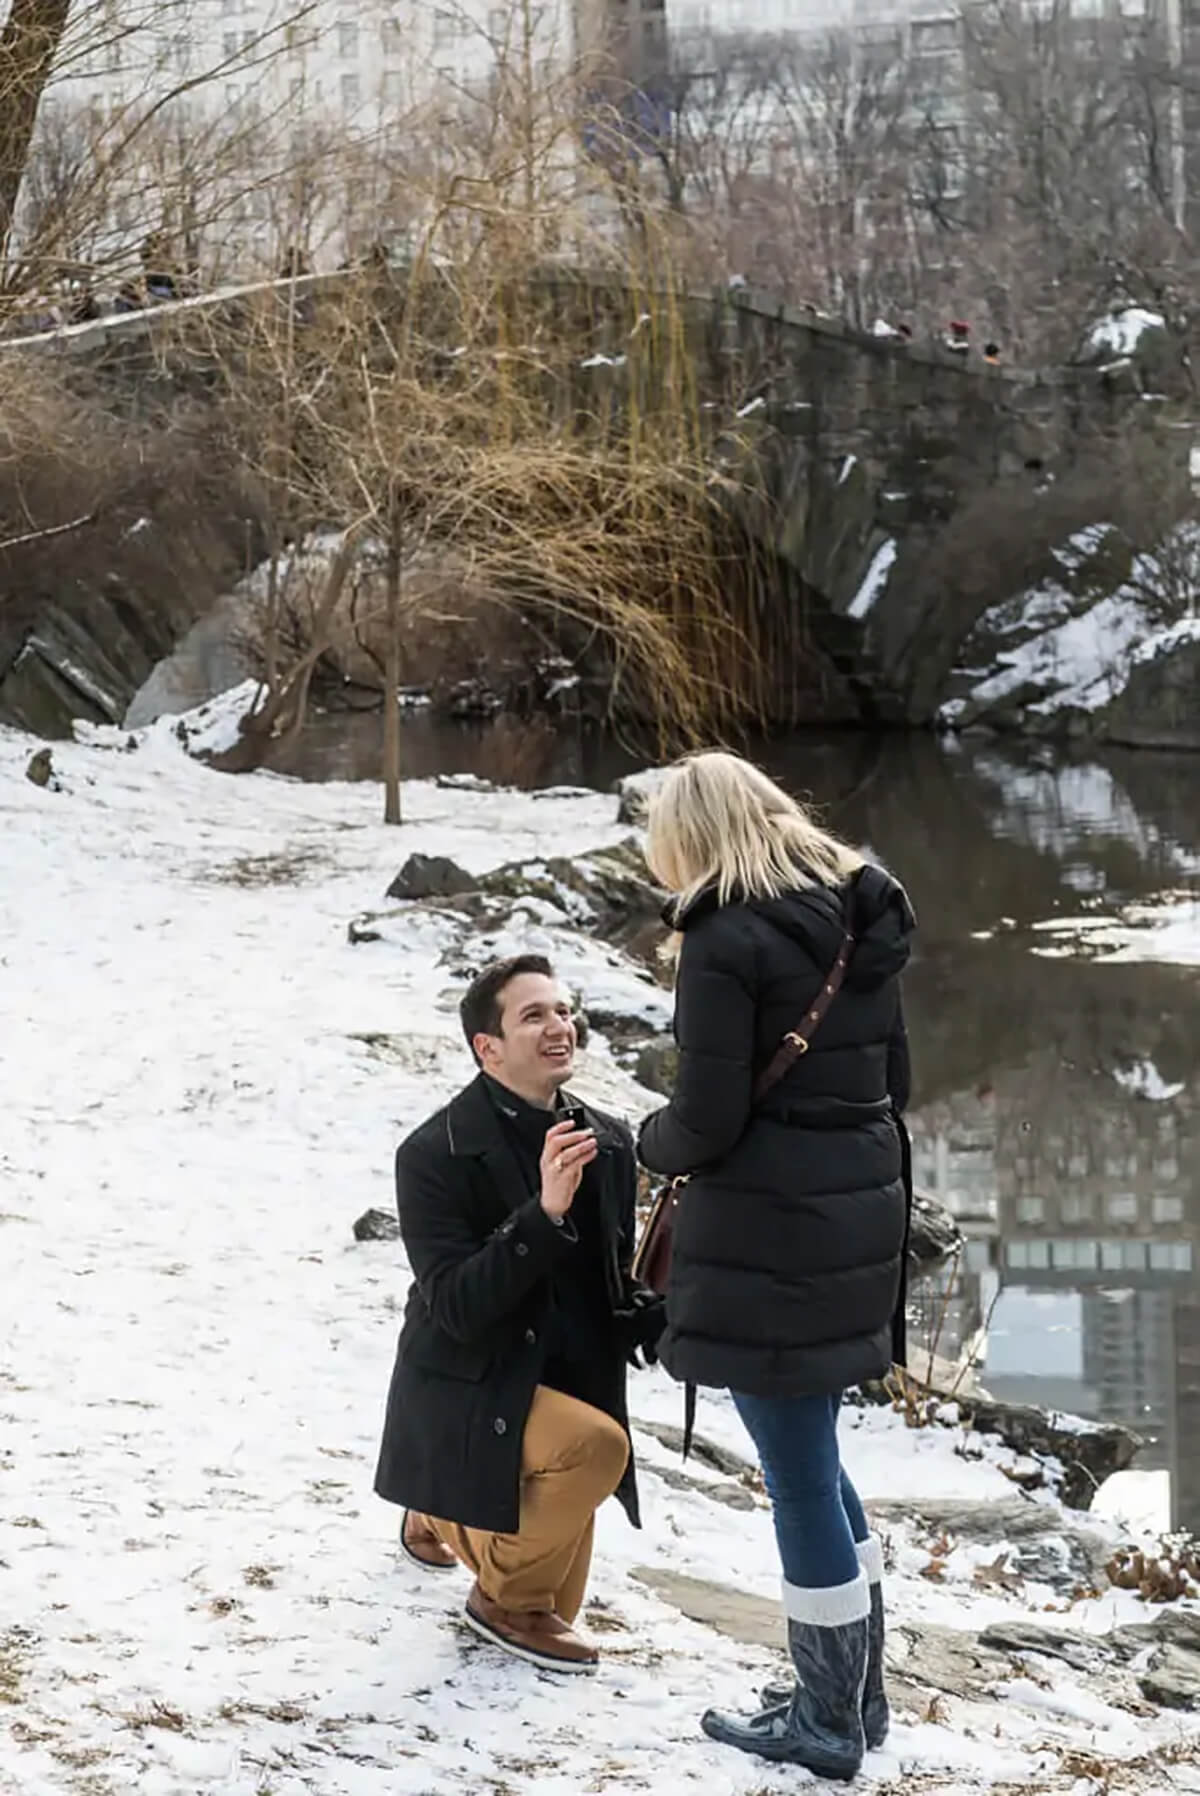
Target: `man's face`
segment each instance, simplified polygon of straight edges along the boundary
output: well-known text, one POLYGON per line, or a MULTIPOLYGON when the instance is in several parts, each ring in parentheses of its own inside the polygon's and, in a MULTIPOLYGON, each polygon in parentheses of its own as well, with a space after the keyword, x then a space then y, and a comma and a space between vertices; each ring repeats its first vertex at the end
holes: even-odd
POLYGON ((479 1034, 473 1044, 484 1070, 511 1090, 536 1102, 549 1102, 558 1088, 570 1078, 574 1063, 576 1032, 567 995, 557 981, 541 974, 523 973, 511 980, 501 993, 501 1035, 479 1034))

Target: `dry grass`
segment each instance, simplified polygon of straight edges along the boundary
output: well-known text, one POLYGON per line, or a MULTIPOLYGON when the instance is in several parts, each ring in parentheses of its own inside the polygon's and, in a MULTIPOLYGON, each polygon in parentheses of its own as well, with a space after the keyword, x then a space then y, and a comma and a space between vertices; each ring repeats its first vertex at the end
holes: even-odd
POLYGON ((211 883, 233 885, 250 890, 299 885, 318 875, 329 866, 327 858, 310 849, 273 854, 240 856, 231 862, 212 867, 204 877, 211 883))
POLYGON ((32 1636, 23 1628, 13 1627, 0 1636, 0 1703, 16 1704, 20 1699, 21 1685, 33 1640, 32 1636))

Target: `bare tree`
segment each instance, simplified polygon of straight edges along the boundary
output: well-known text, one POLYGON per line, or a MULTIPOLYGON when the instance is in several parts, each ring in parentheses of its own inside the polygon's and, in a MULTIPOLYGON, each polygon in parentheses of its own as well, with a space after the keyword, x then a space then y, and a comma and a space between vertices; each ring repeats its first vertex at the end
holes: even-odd
POLYGON ((66 30, 71 0, 11 0, 8 17, 0 37, 0 259, 6 254, 16 214, 17 199, 25 172, 41 100, 66 30))
POLYGON ((0 287, 9 309, 52 285, 64 269, 88 264, 97 278, 124 278, 136 267, 138 243, 152 232, 174 243, 181 267, 198 264, 202 248, 221 260, 218 241, 247 211, 270 215, 265 190, 285 164, 279 85, 269 78, 280 57, 315 10, 315 0, 296 0, 289 14, 206 54, 202 36, 179 32, 171 0, 146 0, 134 10, 119 11, 99 0, 12 0, 0 43, 0 287), (231 108, 222 88, 232 73, 247 86, 247 100, 231 108), (123 99, 116 83, 124 72, 128 78, 123 99))

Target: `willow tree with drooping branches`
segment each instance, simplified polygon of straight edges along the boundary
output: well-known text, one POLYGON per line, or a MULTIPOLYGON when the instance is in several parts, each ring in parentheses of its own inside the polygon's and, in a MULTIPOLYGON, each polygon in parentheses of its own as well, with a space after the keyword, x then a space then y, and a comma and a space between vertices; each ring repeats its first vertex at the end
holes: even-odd
POLYGON ((408 631, 417 623, 470 612, 517 619, 576 664, 606 669, 605 717, 661 749, 708 738, 756 712, 765 684, 751 611, 729 604, 729 584, 742 574, 724 500, 736 482, 713 451, 718 425, 730 450, 738 409, 701 390, 708 312, 688 301, 666 237, 597 230, 607 178, 579 155, 578 84, 522 78, 520 57, 484 89, 454 95, 451 132, 445 95, 434 114, 410 118, 401 180, 411 209, 405 253, 250 300, 226 321, 180 319, 185 344, 221 373, 218 390, 230 448, 261 495, 277 616, 287 614, 290 628, 267 630, 261 702, 245 726, 243 764, 253 764, 279 734, 300 728, 315 668, 324 656, 367 655, 384 693, 381 755, 388 821, 400 820, 398 699, 408 631), (319 567, 297 632, 285 582, 317 545, 319 567))

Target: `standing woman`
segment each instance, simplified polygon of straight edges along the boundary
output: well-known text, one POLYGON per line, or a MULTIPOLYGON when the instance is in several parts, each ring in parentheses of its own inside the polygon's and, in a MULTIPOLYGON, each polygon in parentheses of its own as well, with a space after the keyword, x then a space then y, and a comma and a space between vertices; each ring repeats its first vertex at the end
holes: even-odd
POLYGON ((908 958, 915 918, 901 885, 824 829, 756 767, 728 753, 689 756, 670 771, 650 807, 646 859, 672 898, 671 919, 680 936, 675 1017, 679 1062, 674 1096, 642 1128, 638 1152, 645 1166, 667 1176, 690 1175, 676 1213, 662 1361, 678 1380, 728 1390, 758 1450, 773 1509, 795 1686, 747 1721, 707 1711, 701 1725, 713 1739, 847 1781, 884 1736, 882 1553, 838 1456, 837 1417, 844 1388, 883 1375, 903 1353, 903 1270, 911 1180, 901 1113, 908 1099, 909 1068, 898 977, 908 958), (804 1049, 756 1104, 753 1090, 790 1032, 802 1035, 845 945, 850 950, 845 976, 804 1049))

